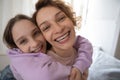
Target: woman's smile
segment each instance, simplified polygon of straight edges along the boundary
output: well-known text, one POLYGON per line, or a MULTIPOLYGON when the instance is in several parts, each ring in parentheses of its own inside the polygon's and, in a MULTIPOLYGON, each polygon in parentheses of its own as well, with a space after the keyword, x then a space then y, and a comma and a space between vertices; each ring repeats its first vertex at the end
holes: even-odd
POLYGON ((37 21, 38 25, 40 25, 39 27, 45 38, 55 49, 60 50, 70 50, 68 49, 73 48, 73 45, 75 41, 75 34, 74 25, 70 18, 62 11, 55 7, 51 6, 46 6, 48 7, 45 7, 39 10, 39 11, 37 15, 37 21), (47 19, 46 17, 47 15, 47 19))
POLYGON ((68 41, 70 36, 70 31, 68 31, 68 32, 61 36, 55 39, 55 41, 60 42, 58 43, 62 44, 68 41))

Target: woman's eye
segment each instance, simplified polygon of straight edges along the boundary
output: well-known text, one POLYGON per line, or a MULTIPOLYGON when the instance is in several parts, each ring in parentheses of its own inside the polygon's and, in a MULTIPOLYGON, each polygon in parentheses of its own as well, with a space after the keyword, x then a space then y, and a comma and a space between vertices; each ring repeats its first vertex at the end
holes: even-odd
POLYGON ((41 28, 41 31, 45 31, 49 29, 50 27, 50 25, 45 25, 41 26, 40 30, 41 28))
POLYGON ((64 21, 66 17, 65 15, 61 15, 58 19, 57 21, 60 22, 64 21))

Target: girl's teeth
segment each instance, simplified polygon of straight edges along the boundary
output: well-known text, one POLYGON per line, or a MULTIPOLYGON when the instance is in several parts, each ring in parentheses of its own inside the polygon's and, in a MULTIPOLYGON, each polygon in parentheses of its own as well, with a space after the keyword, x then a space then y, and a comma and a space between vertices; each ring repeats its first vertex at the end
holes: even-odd
POLYGON ((40 47, 39 49, 36 49, 35 52, 36 52, 40 51, 40 47))
POLYGON ((41 51, 42 46, 38 48, 36 48, 34 52, 38 52, 41 51))

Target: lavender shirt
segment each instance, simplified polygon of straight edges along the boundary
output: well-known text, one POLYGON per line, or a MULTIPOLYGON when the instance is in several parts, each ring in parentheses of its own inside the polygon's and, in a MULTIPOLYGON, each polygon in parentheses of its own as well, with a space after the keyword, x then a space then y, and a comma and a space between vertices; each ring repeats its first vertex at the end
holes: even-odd
POLYGON ((76 67, 82 72, 86 70, 84 69, 88 69, 92 62, 92 49, 93 51, 91 43, 86 39, 80 36, 79 35, 76 39, 76 42, 74 46, 78 52, 77 57, 76 56, 74 64, 72 64, 68 66, 58 62, 52 57, 42 53, 31 53, 33 54, 29 53, 24 54, 18 49, 10 49, 8 53, 10 57, 11 61, 11 68, 13 72, 13 73, 17 80, 23 80, 21 79, 26 80, 68 80, 68 75, 69 77, 72 66, 76 67))

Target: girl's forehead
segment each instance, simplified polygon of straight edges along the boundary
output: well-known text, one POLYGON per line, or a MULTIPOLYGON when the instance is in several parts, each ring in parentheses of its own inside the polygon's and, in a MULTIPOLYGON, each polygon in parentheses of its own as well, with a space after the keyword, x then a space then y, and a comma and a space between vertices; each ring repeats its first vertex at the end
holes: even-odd
POLYGON ((27 27, 25 26, 29 26, 33 25, 31 26, 36 25, 34 23, 29 20, 25 19, 18 21, 14 24, 19 27, 19 26, 23 27, 21 26, 27 27))
POLYGON ((23 20, 16 22, 12 29, 12 33, 13 31, 16 32, 23 31, 21 32, 26 31, 27 33, 28 29, 31 30, 37 27, 35 27, 35 26, 31 21, 27 20, 23 20))

